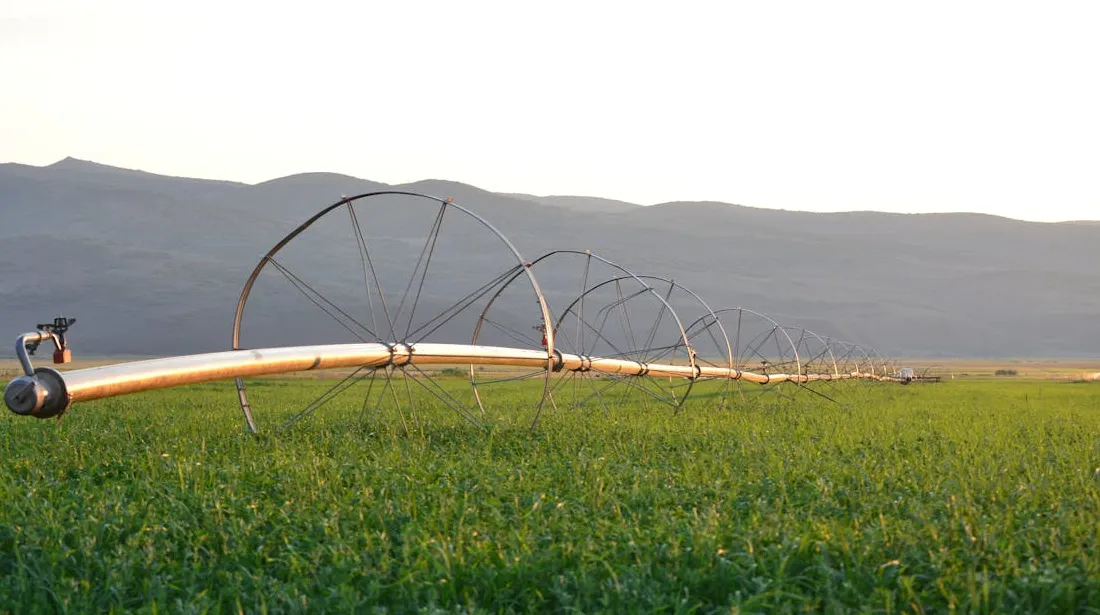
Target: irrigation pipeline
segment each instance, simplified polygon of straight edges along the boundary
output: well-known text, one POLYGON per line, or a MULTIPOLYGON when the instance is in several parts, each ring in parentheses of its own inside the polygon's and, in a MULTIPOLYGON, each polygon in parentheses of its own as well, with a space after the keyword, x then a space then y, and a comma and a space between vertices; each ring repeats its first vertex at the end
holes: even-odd
MULTIPOLYGON (((75 403, 185 385, 237 378, 275 375, 314 370, 351 367, 373 369, 411 365, 484 365, 535 368, 546 365, 548 358, 545 352, 515 348, 438 343, 402 344, 364 343, 289 347, 231 351, 170 357, 59 372, 51 368, 40 367, 10 382, 5 392, 5 401, 11 411, 17 414, 46 418, 60 415, 75 403)), ((860 372, 819 374, 758 373, 722 367, 639 362, 628 360, 557 353, 552 357, 555 371, 583 371, 630 376, 743 380, 758 384, 789 382, 801 384, 818 381, 854 379, 900 381, 893 377, 860 372)))
MULTIPOLYGON (((392 190, 341 198, 296 227, 261 257, 239 295, 229 351, 180 356, 66 371, 32 366, 29 355, 45 340, 55 344, 54 363, 67 363, 72 356, 64 334, 75 320, 59 318, 17 338, 16 350, 23 372, 4 388, 4 402, 14 414, 43 418, 60 416, 75 403, 188 384, 233 379, 249 430, 256 431, 244 378, 334 368, 354 368, 349 385, 370 376, 363 408, 372 403, 370 387, 381 374, 394 405, 413 405, 411 381, 468 418, 473 415, 418 366, 468 366, 475 400, 482 413, 493 386, 525 379, 542 380, 541 397, 533 400, 536 422, 544 406, 559 408, 571 393, 573 404, 599 403, 606 409, 614 386, 679 409, 698 380, 736 382, 738 398, 781 387, 748 387, 784 383, 802 387, 842 380, 909 382, 915 379, 871 348, 834 340, 801 328, 783 326, 761 313, 741 307, 714 310, 698 295, 669 277, 637 274, 589 250, 554 250, 530 261, 490 222, 450 199, 392 190), (336 339, 306 338, 311 345, 289 346, 273 332, 286 330, 319 331, 318 323, 338 332, 336 339), (243 346, 242 335, 246 304, 269 320, 255 332, 272 336, 243 346), (405 375, 406 403, 398 399, 391 378, 397 370, 405 375), (328 269, 351 266, 350 274, 315 277, 316 268, 328 269), (310 312, 286 312, 290 321, 272 321, 296 300, 310 312), (482 366, 498 366, 523 373, 500 378, 498 369, 482 373, 482 366), (481 259, 479 267, 467 267, 472 249, 481 259), (352 246, 354 251, 336 254, 334 246, 352 246), (555 298, 561 310, 553 311, 547 297, 555 298), (456 331, 472 332, 472 337, 455 338, 456 331), (249 303, 256 285, 265 289, 249 303), (338 278, 344 286, 326 287, 338 278)), ((327 392, 301 412, 308 415, 331 398, 327 392)))

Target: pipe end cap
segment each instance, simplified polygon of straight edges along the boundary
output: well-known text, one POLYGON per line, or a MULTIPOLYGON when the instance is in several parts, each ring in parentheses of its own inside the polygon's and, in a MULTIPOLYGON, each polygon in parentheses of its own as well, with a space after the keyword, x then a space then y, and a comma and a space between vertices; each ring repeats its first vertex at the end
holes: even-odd
POLYGON ((46 387, 35 378, 28 376, 21 376, 14 379, 5 387, 4 396, 5 403, 10 410, 16 414, 23 415, 33 415, 45 406, 49 392, 46 387))

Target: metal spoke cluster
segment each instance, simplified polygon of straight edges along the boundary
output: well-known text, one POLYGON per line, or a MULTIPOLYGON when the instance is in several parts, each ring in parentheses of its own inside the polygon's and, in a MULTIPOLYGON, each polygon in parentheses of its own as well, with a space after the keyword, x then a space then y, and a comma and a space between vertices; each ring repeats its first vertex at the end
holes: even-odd
MULTIPOLYGON (((277 243, 260 261, 242 289, 233 329, 233 350, 300 343, 298 336, 311 342, 383 344, 391 357, 383 364, 375 362, 339 372, 322 395, 280 417, 281 425, 292 426, 346 395, 363 422, 387 410, 395 413, 405 431, 417 428, 423 407, 446 407, 475 425, 496 411, 491 400, 500 397, 499 411, 530 410, 532 428, 544 412, 577 409, 615 410, 649 405, 680 411, 694 390, 702 405, 724 408, 757 401, 766 395, 789 398, 802 390, 835 401, 840 380, 892 380, 899 366, 871 348, 832 339, 800 327, 782 325, 763 314, 743 307, 712 309, 705 300, 672 278, 639 274, 590 251, 554 250, 528 262, 504 235, 478 214, 447 199, 399 191, 384 191, 343 198, 319 212, 277 243), (417 364, 417 347, 425 343, 465 344, 451 366, 417 364), (541 360, 516 360, 504 351, 529 352, 541 360), (245 319, 246 308, 259 333, 251 335, 245 319), (464 374, 471 383, 457 387, 455 374, 464 374), (473 253, 482 266, 467 266, 473 253)), ((235 380, 249 428, 256 429, 245 381, 235 380)))

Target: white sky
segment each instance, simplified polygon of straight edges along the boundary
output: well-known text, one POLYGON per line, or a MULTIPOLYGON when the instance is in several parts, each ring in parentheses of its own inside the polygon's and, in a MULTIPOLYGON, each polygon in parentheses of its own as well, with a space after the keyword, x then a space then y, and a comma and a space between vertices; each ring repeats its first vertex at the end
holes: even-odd
POLYGON ((256 182, 303 171, 334 171, 391 183, 427 178, 453 179, 497 191, 604 196, 648 204, 672 200, 719 200, 754 206, 809 210, 976 211, 1034 220, 1100 219, 1100 2, 565 2, 299 2, 292 5, 195 1, 167 8, 99 1, 0 0, 0 161, 43 165, 68 156, 161 173, 256 182))

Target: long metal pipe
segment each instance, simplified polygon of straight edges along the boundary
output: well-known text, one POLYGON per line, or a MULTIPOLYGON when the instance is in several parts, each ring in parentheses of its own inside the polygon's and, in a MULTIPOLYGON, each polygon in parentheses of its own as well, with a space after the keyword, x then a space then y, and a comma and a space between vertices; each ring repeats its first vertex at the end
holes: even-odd
MULTIPOLYGON (((15 378, 5 390, 5 402, 13 412, 41 417, 56 416, 75 403, 145 391, 226 379, 281 374, 320 369, 355 367, 378 368, 411 364, 436 365, 457 364, 492 365, 531 368, 545 367, 548 362, 546 351, 489 346, 429 343, 406 344, 360 343, 241 350, 163 358, 61 372, 39 367, 29 375, 15 378)), ((589 371, 618 375, 694 378, 740 379, 761 384, 784 382, 806 383, 814 381, 852 378, 886 380, 891 378, 856 372, 837 374, 763 374, 722 367, 663 363, 645 363, 622 359, 594 357, 554 352, 554 370, 589 371)))

